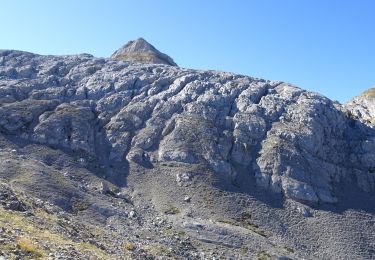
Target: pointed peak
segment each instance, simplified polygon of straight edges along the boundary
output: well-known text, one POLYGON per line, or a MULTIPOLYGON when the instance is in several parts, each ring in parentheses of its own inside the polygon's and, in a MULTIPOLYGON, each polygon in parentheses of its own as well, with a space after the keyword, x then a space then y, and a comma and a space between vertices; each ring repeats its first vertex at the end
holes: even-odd
POLYGON ((375 86, 372 86, 372 87, 368 89, 361 94, 362 97, 371 98, 375 98, 375 86))
POLYGON ((133 51, 147 51, 149 50, 153 51, 157 51, 157 50, 154 46, 149 43, 143 38, 137 38, 139 39, 129 41, 128 43, 124 45, 121 49, 125 48, 130 49, 133 51))
POLYGON ((157 50, 154 46, 149 43, 143 38, 138 38, 138 39, 130 41, 123 46, 114 53, 113 53, 111 57, 112 59, 121 60, 133 61, 150 63, 159 64, 165 64, 173 66, 177 66, 173 59, 167 55, 157 50))

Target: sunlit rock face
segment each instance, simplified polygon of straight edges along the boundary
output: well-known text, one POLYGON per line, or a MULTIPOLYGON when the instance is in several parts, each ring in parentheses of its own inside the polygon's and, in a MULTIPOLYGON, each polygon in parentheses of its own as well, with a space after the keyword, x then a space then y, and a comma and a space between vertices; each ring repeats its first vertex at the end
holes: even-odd
POLYGON ((375 86, 367 90, 360 95, 355 97, 351 100, 345 105, 346 107, 350 112, 352 117, 361 121, 368 124, 373 125, 375 124, 375 86))
POLYGON ((164 64, 173 66, 177 66, 173 59, 167 55, 159 51, 152 45, 142 38, 137 39, 129 42, 112 54, 111 58, 117 60, 124 60, 129 61, 144 62, 156 64, 164 64))
POLYGON ((356 106, 356 98, 348 107, 355 118, 349 117, 347 108, 318 94, 306 91, 289 84, 222 72, 178 68, 171 58, 161 53, 143 39, 130 42, 114 53, 110 59, 100 59, 86 54, 71 56, 44 56, 18 51, 0 51, 0 131, 5 134, 18 136, 29 141, 81 152, 97 158, 103 163, 118 162, 128 162, 143 165, 154 165, 171 161, 194 165, 203 163, 215 174, 226 176, 233 181, 241 174, 252 176, 257 184, 266 190, 300 201, 337 203, 336 191, 342 182, 349 182, 368 192, 374 192, 375 146, 375 135, 372 129, 356 118, 373 119, 373 102, 370 98, 356 106))

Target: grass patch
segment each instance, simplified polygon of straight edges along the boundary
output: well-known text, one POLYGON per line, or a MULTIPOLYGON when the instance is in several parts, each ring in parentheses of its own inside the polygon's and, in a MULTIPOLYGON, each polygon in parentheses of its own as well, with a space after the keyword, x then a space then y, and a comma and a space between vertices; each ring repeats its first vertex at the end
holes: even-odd
MULTIPOLYGON (((0 226, 7 227, 8 230, 16 229, 20 230, 22 236, 16 239, 15 247, 10 247, 6 245, 0 245, 0 251, 3 250, 7 252, 14 250, 16 246, 21 250, 33 255, 34 259, 48 255, 52 248, 55 248, 59 246, 73 246, 78 251, 85 251, 88 255, 94 259, 112 259, 105 251, 92 244, 85 242, 76 242, 69 238, 58 233, 54 233, 48 230, 48 225, 34 223, 28 218, 14 212, 7 211, 0 207, 0 226), (38 247, 30 237, 33 237, 34 239, 46 244, 49 248, 44 250, 38 247)), ((41 221, 37 223, 55 223, 57 220, 56 216, 50 215, 42 210, 36 210, 35 213, 41 221)), ((90 227, 93 232, 96 227, 90 227)))
POLYGON ((20 237, 16 239, 17 247, 21 250, 38 258, 40 258, 44 256, 45 254, 45 252, 37 246, 35 242, 29 238, 24 237, 20 237))
POLYGON ((124 247, 127 251, 131 251, 135 250, 135 245, 131 243, 129 243, 129 242, 125 244, 124 247))
POLYGON ((243 212, 240 217, 235 219, 221 219, 217 221, 219 222, 240 227, 250 230, 255 233, 257 233, 257 234, 267 238, 269 235, 266 234, 266 232, 259 228, 259 226, 251 222, 251 214, 248 212, 243 212))
POLYGON ((184 231, 178 231, 177 234, 179 236, 185 236, 186 234, 186 232, 184 231))
POLYGON ((258 260, 267 260, 271 259, 271 255, 265 251, 263 251, 265 250, 261 251, 257 254, 258 260))
POLYGON ((177 259, 173 257, 173 252, 169 249, 166 247, 162 245, 147 245, 143 248, 147 253, 147 254, 153 257, 159 257, 163 255, 168 257, 168 259, 177 259))
POLYGON ((78 213, 76 212, 87 210, 90 206, 91 205, 88 201, 84 201, 83 199, 76 198, 72 198, 72 206, 73 212, 78 213))
POLYGON ((180 212, 180 211, 175 205, 171 204, 169 204, 167 208, 164 212, 165 214, 172 215, 179 214, 180 212))

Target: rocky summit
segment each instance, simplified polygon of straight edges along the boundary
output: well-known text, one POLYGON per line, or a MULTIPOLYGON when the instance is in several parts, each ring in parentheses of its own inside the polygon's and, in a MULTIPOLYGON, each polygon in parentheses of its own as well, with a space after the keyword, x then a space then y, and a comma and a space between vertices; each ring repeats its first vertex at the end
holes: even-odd
POLYGON ((374 99, 371 90, 347 103, 342 104, 284 82, 272 81, 224 72, 195 70, 177 67, 174 61, 141 38, 127 44, 108 58, 96 58, 87 54, 68 56, 45 56, 20 51, 0 50, 0 259, 44 258, 49 259, 375 259, 375 160, 374 99))
POLYGON ((177 66, 173 59, 167 55, 159 51, 152 45, 142 38, 136 39, 138 40, 130 41, 121 48, 111 55, 111 59, 131 61, 142 62, 144 63, 147 62, 155 64, 164 64, 173 66, 177 66))

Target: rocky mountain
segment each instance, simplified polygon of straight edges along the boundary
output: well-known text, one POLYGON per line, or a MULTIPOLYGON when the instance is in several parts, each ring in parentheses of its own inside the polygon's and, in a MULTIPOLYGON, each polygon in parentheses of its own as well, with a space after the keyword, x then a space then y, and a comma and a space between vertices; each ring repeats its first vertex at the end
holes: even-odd
POLYGON ((330 100, 322 95, 306 91, 287 83, 271 81, 223 72, 179 68, 167 55, 161 53, 142 38, 127 44, 108 58, 96 58, 87 54, 68 56, 45 56, 18 51, 0 51, 0 202, 0 254, 6 258, 21 257, 49 257, 53 259, 350 259, 370 259, 375 257, 375 133, 370 120, 373 116, 371 95, 365 102, 357 98, 345 105, 330 100))
POLYGON ((374 125, 375 121, 375 88, 370 88, 359 96, 355 97, 346 104, 346 107, 354 118, 359 120, 364 123, 370 125, 374 125))
POLYGON ((139 38, 133 41, 130 41, 121 48, 112 54, 111 58, 117 60, 135 61, 140 62, 146 62, 156 64, 164 64, 173 66, 177 66, 173 59, 167 55, 159 51, 152 45, 142 38, 139 38))

